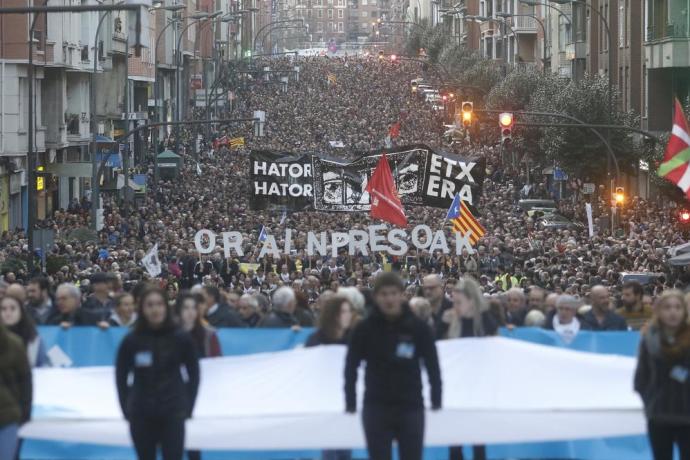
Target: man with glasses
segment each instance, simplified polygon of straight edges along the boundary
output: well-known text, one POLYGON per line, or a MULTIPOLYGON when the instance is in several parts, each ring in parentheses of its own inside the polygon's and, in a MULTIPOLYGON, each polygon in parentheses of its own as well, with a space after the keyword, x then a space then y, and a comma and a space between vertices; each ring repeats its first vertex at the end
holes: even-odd
POLYGON ((443 322, 443 313, 447 310, 453 307, 452 302, 445 296, 443 283, 441 277, 435 273, 424 277, 422 286, 424 298, 428 300, 431 306, 432 316, 434 324, 434 331, 436 338, 444 337, 448 327, 447 323, 443 322))

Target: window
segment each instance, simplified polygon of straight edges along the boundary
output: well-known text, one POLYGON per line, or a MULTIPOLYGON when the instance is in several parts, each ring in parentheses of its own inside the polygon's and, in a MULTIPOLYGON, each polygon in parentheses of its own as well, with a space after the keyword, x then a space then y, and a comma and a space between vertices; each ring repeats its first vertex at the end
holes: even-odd
POLYGON ((361 5, 363 6, 367 6, 368 4, 368 0, 361 0, 361 5))
POLYGON ((328 19, 333 19, 333 11, 334 10, 330 9, 328 11, 328 19))
POLYGON ((338 9, 338 18, 342 19, 343 17, 344 19, 344 10, 340 9, 339 11, 338 9))
POLYGON ((310 8, 307 12, 307 16, 308 18, 312 18, 312 12, 313 12, 310 8))
POLYGON ((317 9, 317 17, 320 18, 318 19, 323 18, 323 10, 319 9, 318 11, 317 9))
POLYGON ((338 6, 342 6, 340 7, 344 6, 344 0, 338 0, 338 6))
POLYGON ((323 33, 323 24, 324 23, 321 22, 317 23, 317 32, 321 33, 322 31, 323 33))
POLYGON ((335 23, 331 22, 329 24, 329 31, 331 32, 335 31, 335 23))
POLYGON ((363 18, 367 18, 368 16, 368 12, 366 11, 362 11, 361 13, 361 17, 363 18))
POLYGON ((344 30, 344 26, 342 22, 339 22, 338 25, 338 32, 343 32, 344 30))

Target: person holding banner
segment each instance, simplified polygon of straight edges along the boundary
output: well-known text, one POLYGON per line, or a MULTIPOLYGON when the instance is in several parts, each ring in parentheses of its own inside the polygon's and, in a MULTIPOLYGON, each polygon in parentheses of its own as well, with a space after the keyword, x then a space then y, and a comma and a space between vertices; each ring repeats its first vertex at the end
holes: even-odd
POLYGON ((431 388, 431 410, 440 410, 442 403, 442 382, 436 347, 431 328, 415 316, 403 299, 404 286, 400 277, 392 272, 384 272, 377 276, 373 288, 375 304, 372 314, 355 327, 348 348, 345 369, 345 389, 346 409, 347 413, 355 413, 357 408, 356 385, 360 363, 366 360, 365 391, 362 418, 369 456, 373 460, 390 460, 392 456, 392 442, 397 440, 400 460, 422 460, 425 418, 421 374, 421 362, 426 368, 431 388))
MULTIPOLYGON (((485 298, 478 283, 471 278, 467 277, 460 280, 455 286, 452 293, 453 307, 443 314, 443 320, 448 326, 444 339, 449 339, 492 336, 497 334, 498 328, 497 322, 490 312, 485 298)), ((449 460, 463 460, 463 446, 450 446, 449 451, 449 460)), ((473 460, 486 460, 486 446, 476 444, 473 448, 473 460)))
POLYGON ((670 290, 663 293, 656 303, 655 316, 642 335, 634 381, 635 390, 639 393, 643 401, 648 424, 648 434, 655 460, 673 460, 674 444, 679 446, 681 460, 690 460, 690 325, 688 319, 688 313, 682 291, 670 290))
POLYGON ((0 323, 0 459, 7 460, 14 459, 18 444, 18 430, 20 425, 25 423, 30 419, 32 399, 32 375, 28 357, 21 339, 8 331, 4 325, 0 323))
POLYGON ((118 350, 116 361, 116 381, 120 405, 124 416, 129 421, 131 437, 139 460, 155 460, 157 448, 161 448, 163 460, 181 460, 184 452, 185 420, 192 415, 200 381, 199 363, 195 345, 189 333, 181 330, 176 326, 172 310, 167 301, 164 291, 157 288, 149 288, 139 298, 138 319, 133 331, 125 337, 118 350), (182 367, 188 376, 183 380, 182 367), (133 374, 132 384, 128 383, 133 374))

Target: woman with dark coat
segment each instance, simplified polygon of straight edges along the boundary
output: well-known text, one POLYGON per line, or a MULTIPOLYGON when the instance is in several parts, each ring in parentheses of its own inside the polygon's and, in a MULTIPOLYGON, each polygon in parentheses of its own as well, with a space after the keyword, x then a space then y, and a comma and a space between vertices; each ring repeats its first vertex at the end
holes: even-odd
POLYGON ((325 302, 321 309, 321 313, 319 319, 319 327, 307 340, 305 347, 311 347, 321 345, 347 344, 348 333, 352 326, 353 312, 353 308, 348 299, 342 296, 333 296, 325 302))
POLYGON ((191 336, 177 327, 164 291, 157 288, 150 288, 139 297, 138 318, 134 328, 124 339, 118 351, 116 363, 116 380, 119 400, 124 416, 129 422, 131 435, 139 460, 155 460, 159 446, 164 460, 181 460, 184 452, 185 420, 191 417, 196 399, 200 378, 198 358, 191 336), (183 366, 188 376, 184 379, 181 372, 183 366), (133 375, 132 384, 128 383, 130 375, 133 375))
MULTIPOLYGON (((497 334, 498 323, 489 310, 487 302, 483 295, 479 284, 471 278, 465 277, 457 283, 452 292, 453 308, 446 311, 443 316, 443 322, 449 324, 444 338, 449 339, 491 336, 497 334)), ((473 448, 473 460, 486 460, 486 446, 476 444, 473 448)), ((463 460, 462 446, 450 446, 449 460, 463 460)))
POLYGON ((690 326, 688 322, 688 311, 682 293, 677 290, 670 290, 663 293, 656 303, 655 315, 642 334, 634 383, 635 390, 639 393, 643 401, 648 424, 648 435, 655 460, 672 460, 674 445, 678 444, 681 460, 690 460, 690 326))
POLYGON ((201 300, 189 293, 182 293, 176 298, 175 308, 179 323, 182 329, 190 334, 195 343, 197 352, 200 358, 206 358, 222 356, 221 346, 215 329, 202 323, 202 317, 201 300))
MULTIPOLYGON (((319 327, 307 340, 305 347, 313 347, 323 345, 347 345, 348 333, 351 329, 353 316, 353 309, 348 299, 342 296, 333 296, 323 303, 319 320, 319 327)), ((322 453, 322 460, 350 460, 352 456, 351 450, 324 450, 322 453)))

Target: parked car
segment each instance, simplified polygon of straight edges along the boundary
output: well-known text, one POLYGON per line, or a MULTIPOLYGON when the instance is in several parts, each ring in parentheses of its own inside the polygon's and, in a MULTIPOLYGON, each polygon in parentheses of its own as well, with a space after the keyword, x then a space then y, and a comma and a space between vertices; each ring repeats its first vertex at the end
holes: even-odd
POLYGON ((518 207, 526 212, 534 208, 549 208, 556 209, 557 206, 554 200, 536 199, 522 199, 518 201, 518 207))
POLYGON ((542 229, 548 229, 552 230, 561 229, 576 230, 584 228, 584 225, 578 222, 574 222, 562 215, 554 213, 548 213, 550 214, 545 214, 537 219, 537 226, 542 229))
POLYGON ((660 277, 664 277, 664 273, 642 272, 620 272, 620 282, 623 284, 629 281, 636 281, 643 285, 656 284, 660 277))

